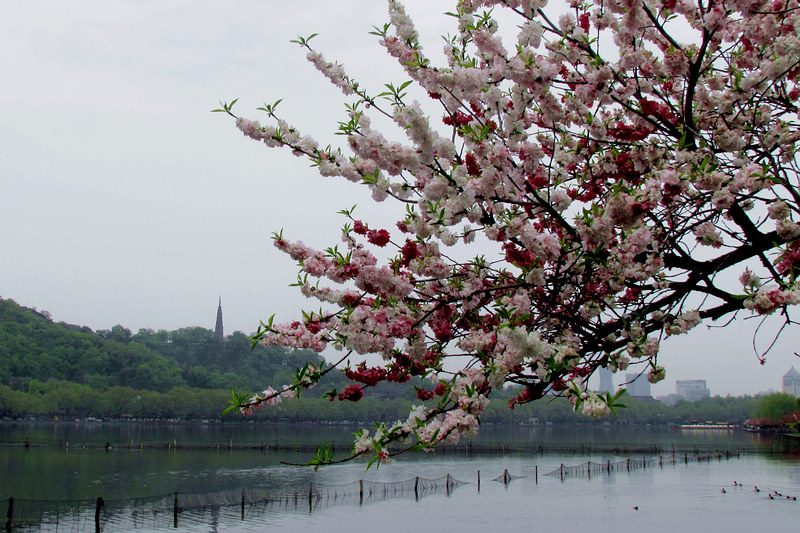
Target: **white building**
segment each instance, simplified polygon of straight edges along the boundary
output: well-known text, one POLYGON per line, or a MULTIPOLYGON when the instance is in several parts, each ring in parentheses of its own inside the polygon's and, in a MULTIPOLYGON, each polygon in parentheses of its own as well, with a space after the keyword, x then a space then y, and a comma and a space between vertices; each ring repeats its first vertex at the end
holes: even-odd
POLYGON ((790 394, 797 398, 800 398, 800 373, 793 366, 783 377, 783 393, 790 394))
POLYGON ((626 379, 627 383, 626 387, 628 394, 634 397, 652 397, 651 392, 651 385, 648 379, 647 372, 640 374, 634 374, 630 373, 626 374, 626 379))
POLYGON ((676 383, 676 395, 681 399, 689 401, 697 401, 710 397, 710 391, 708 388, 705 380, 678 380, 676 383))
POLYGON ((598 372, 599 372, 599 377, 600 383, 599 388, 599 392, 605 392, 613 394, 615 392, 613 380, 613 373, 609 368, 601 367, 598 372))

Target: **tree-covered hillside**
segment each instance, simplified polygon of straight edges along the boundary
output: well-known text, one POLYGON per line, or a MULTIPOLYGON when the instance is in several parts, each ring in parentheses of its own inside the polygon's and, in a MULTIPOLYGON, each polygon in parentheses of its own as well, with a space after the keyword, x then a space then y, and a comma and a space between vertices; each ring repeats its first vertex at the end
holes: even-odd
POLYGON ((163 392, 179 387, 190 387, 204 389, 226 389, 257 390, 265 381, 287 383, 291 381, 290 373, 304 362, 317 359, 321 364, 323 360, 309 351, 295 352, 283 348, 258 346, 253 350, 246 334, 236 331, 221 342, 212 331, 198 327, 185 328, 173 331, 143 329, 135 334, 121 325, 95 332, 86 327, 53 322, 48 313, 22 307, 12 300, 0 300, 0 382, 16 390, 26 390, 31 381, 44 382, 55 380, 82 384, 97 389, 119 386, 163 392))
MULTIPOLYGON (((278 386, 292 382, 294 372, 308 361, 324 367, 325 359, 311 351, 259 345, 252 347, 251 339, 238 330, 221 341, 211 329, 188 327, 172 331, 141 329, 135 334, 121 325, 95 332, 88 327, 54 322, 47 312, 24 307, 9 299, 0 299, 0 416, 108 416, 217 418, 225 408, 232 389, 245 393, 259 391, 269 385, 278 386)), ((272 419, 308 420, 329 416, 331 420, 368 419, 385 413, 388 404, 399 414, 416 398, 414 386, 420 380, 414 379, 407 383, 383 383, 369 391, 370 398, 356 409, 320 402, 325 391, 344 388, 346 380, 339 372, 324 376, 319 387, 304 393, 307 398, 298 405, 279 409, 264 417, 272 419), (310 418, 303 410, 312 410, 316 414, 310 418)))
MULTIPOLYGON (((210 330, 198 327, 184 328, 172 331, 143 329, 134 334, 121 325, 95 332, 86 327, 53 322, 48 313, 23 307, 11 300, 0 299, 0 417, 43 416, 73 417, 202 418, 219 418, 234 387, 241 392, 259 391, 268 384, 279 386, 292 381, 291 374, 309 360, 322 364, 322 359, 311 352, 261 346, 251 349, 250 339, 241 332, 234 332, 222 341, 210 330)), ((346 384, 341 373, 334 372, 325 376, 319 386, 303 393, 303 398, 260 410, 255 417, 260 420, 304 422, 391 421, 404 418, 409 407, 420 402, 416 397, 414 385, 431 388, 416 377, 406 383, 383 383, 367 389, 365 398, 358 402, 328 401, 322 394, 332 388, 342 389, 346 384)), ((742 422, 754 413, 757 398, 713 398, 699 402, 681 402, 673 408, 657 402, 639 402, 626 397, 627 409, 620 409, 616 417, 599 420, 617 423, 680 423, 697 420, 742 422)), ((517 391, 502 390, 481 419, 486 423, 588 423, 586 419, 575 414, 566 398, 558 398, 508 409, 508 401, 517 391)), ((232 414, 227 417, 234 421, 239 415, 232 414)))

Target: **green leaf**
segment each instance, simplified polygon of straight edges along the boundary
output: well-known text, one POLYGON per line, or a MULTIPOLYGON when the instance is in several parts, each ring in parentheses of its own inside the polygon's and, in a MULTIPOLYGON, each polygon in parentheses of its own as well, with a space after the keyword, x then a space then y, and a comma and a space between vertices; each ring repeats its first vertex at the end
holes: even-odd
POLYGON ((224 112, 233 115, 231 110, 233 106, 238 101, 238 97, 229 103, 223 102, 221 100, 220 105, 223 107, 212 110, 211 112, 224 112))
POLYGON ((282 99, 279 99, 272 104, 266 104, 265 102, 263 107, 260 107, 256 109, 266 112, 269 116, 274 116, 274 112, 276 107, 282 102, 282 99))
POLYGON ((294 40, 290 40, 291 43, 295 43, 310 49, 310 47, 308 44, 309 41, 318 35, 318 33, 314 33, 306 37, 298 36, 298 38, 294 40))

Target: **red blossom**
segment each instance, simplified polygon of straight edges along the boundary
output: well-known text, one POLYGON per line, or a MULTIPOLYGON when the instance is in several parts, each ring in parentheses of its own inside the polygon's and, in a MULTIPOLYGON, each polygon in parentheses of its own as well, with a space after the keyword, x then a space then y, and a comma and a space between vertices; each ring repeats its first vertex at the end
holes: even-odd
POLYGON ((360 385, 356 384, 352 384, 347 387, 338 395, 338 399, 341 401, 347 400, 351 401, 356 402, 363 398, 363 389, 360 385))
POLYGON ((529 268, 538 262, 537 258, 529 251, 516 245, 511 242, 505 242, 502 247, 505 252, 505 259, 510 263, 518 266, 522 268, 529 268))
POLYGON ((423 401, 431 400, 434 396, 434 392, 430 391, 417 387, 416 390, 416 394, 417 398, 423 401))
POLYGON ((373 244, 380 247, 384 247, 390 240, 390 235, 388 231, 384 229, 378 230, 369 230, 368 235, 368 241, 373 244))
POLYGON ((520 393, 509 401, 509 408, 514 409, 515 405, 527 403, 536 398, 533 389, 529 387, 524 387, 520 393))
POLYGON ((610 137, 623 141, 634 142, 642 140, 649 136, 653 131, 652 129, 624 124, 620 122, 617 126, 608 128, 607 131, 610 137))
POLYGON ((408 266, 411 261, 421 256, 421 254, 417 245, 414 241, 407 240, 403 247, 401 248, 401 252, 403 259, 401 264, 404 266, 408 266))
POLYGON ((346 279, 354 278, 358 276, 360 269, 355 265, 349 263, 341 267, 341 272, 342 276, 346 279))
POLYGON ((780 275, 784 275, 793 269, 796 265, 800 263, 800 241, 793 241, 788 247, 786 251, 780 257, 776 264, 776 269, 780 275))
POLYGON ((466 154, 465 158, 465 162, 467 169, 468 174, 475 176, 481 176, 481 169, 474 154, 470 152, 466 154))
POLYGON ((578 17, 578 21, 580 26, 586 34, 590 31, 590 18, 588 13, 583 13, 578 17))
POLYGON ((355 220, 353 226, 353 231, 358 234, 365 235, 368 233, 368 229, 366 225, 361 221, 359 220, 355 220))
POLYGON ((378 383, 386 378, 387 373, 385 369, 381 367, 366 367, 364 361, 361 364, 357 366, 356 370, 348 369, 345 370, 345 374, 348 379, 370 386, 374 386, 378 383))
POLYGON ((469 123, 472 119, 460 111, 456 111, 454 114, 443 117, 444 124, 449 125, 463 126, 469 123))
POLYGON ((476 102, 472 101, 469 104, 471 109, 474 113, 475 115, 479 117, 483 117, 484 115, 484 111, 476 102))
POLYGON ((538 173, 534 175, 530 175, 527 179, 527 182, 531 185, 536 189, 542 188, 547 186, 549 182, 548 178, 544 175, 538 173))

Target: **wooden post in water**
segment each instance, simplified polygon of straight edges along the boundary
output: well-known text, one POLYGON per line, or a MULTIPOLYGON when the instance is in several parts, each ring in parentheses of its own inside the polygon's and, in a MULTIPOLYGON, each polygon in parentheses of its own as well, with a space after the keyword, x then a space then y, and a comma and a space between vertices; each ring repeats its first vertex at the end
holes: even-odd
POLYGON ((610 459, 608 460, 607 461, 607 472, 610 477, 611 471, 611 463, 610 459))
POLYGON ((9 533, 12 531, 13 520, 14 504, 14 497, 9 497, 8 504, 7 516, 7 520, 5 524, 5 531, 9 533))
POLYGON ((417 476, 416 475, 415 480, 414 487, 415 501, 418 501, 419 499, 418 488, 419 481, 419 477, 417 476))
POLYGON ((242 488, 241 509, 241 520, 244 521, 245 517, 245 488, 242 488))
POLYGON ((312 512, 312 508, 313 488, 313 482, 310 482, 309 485, 308 504, 309 512, 310 513, 312 512))
POLYGON ((174 497, 173 521, 173 526, 176 530, 178 527, 179 504, 179 497, 178 492, 175 492, 174 497))
POLYGON ((451 477, 449 473, 446 476, 446 495, 448 496, 450 495, 450 491, 451 477))
POLYGON ((627 458, 627 464, 626 462, 627 471, 630 472, 630 458, 627 458))
POLYGON ((359 480, 359 505, 362 505, 363 503, 363 479, 361 480, 359 480))
POLYGON ((95 520, 95 533, 101 533, 102 530, 100 521, 101 515, 101 510, 104 505, 104 501, 103 501, 102 497, 98 497, 96 501, 95 520))
POLYGON ((590 479, 591 479, 591 461, 587 461, 587 478, 590 479))
POLYGON ((538 484, 538 465, 535 465, 535 470, 534 468, 535 476, 535 484, 539 485, 538 484))
POLYGON ((564 465, 562 462, 560 465, 560 478, 563 483, 564 477, 564 465))

